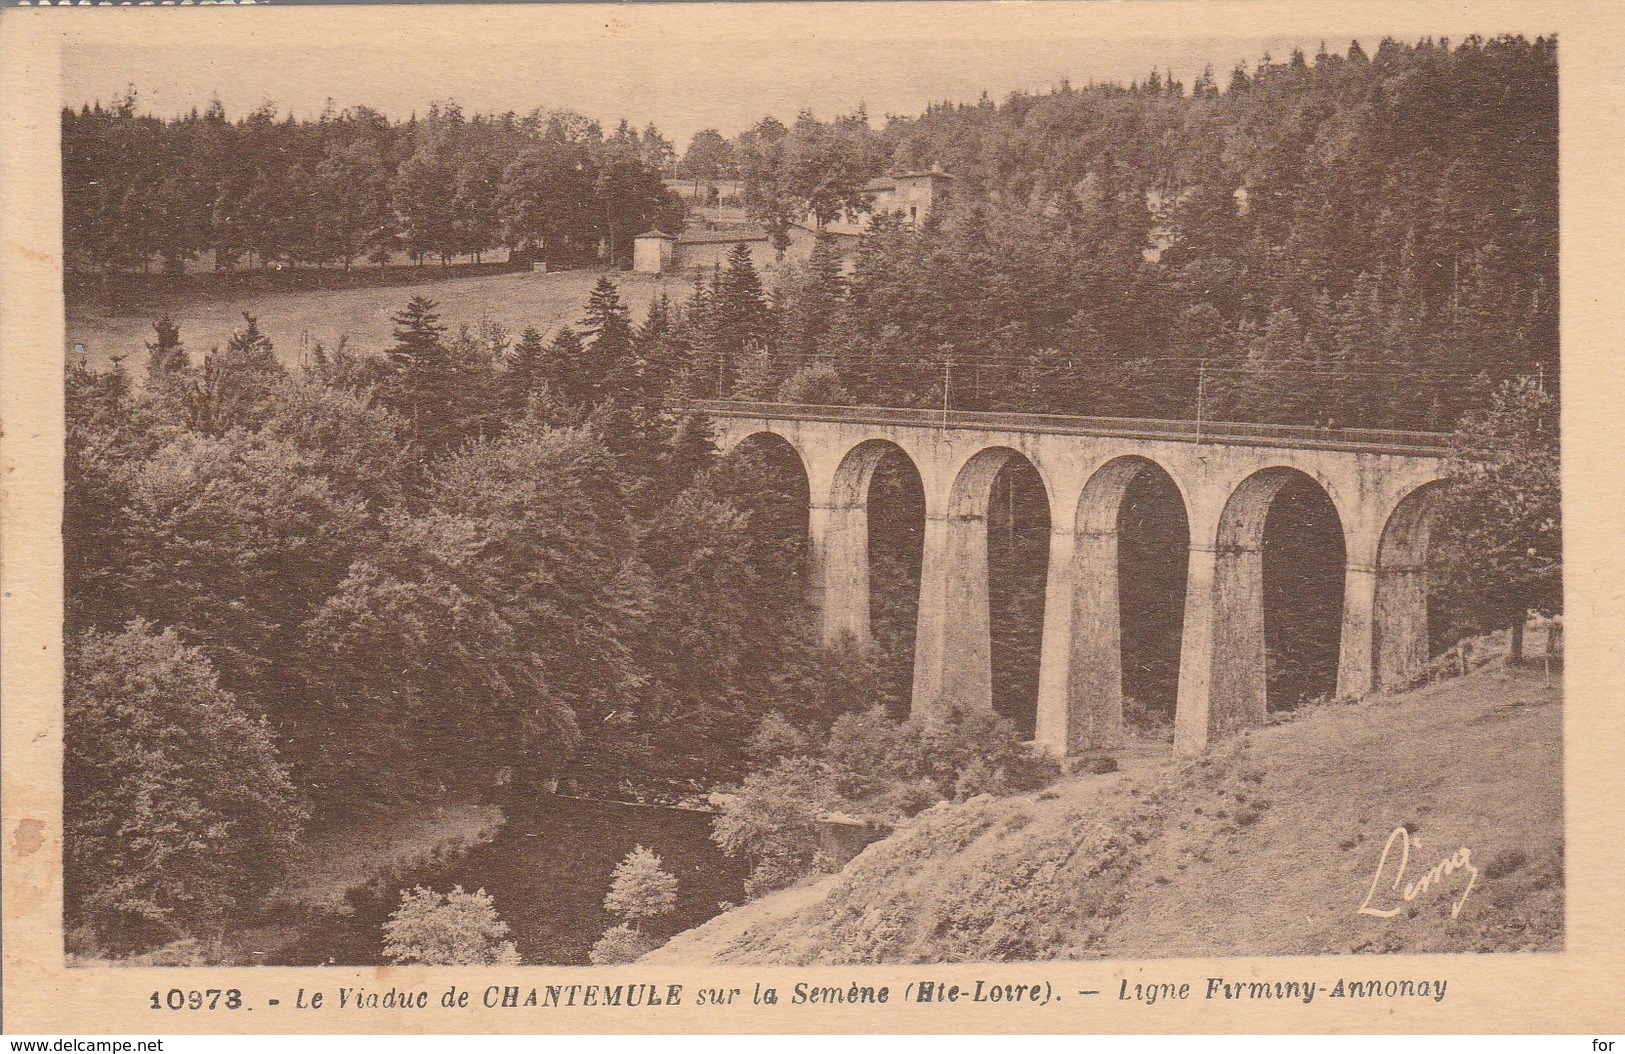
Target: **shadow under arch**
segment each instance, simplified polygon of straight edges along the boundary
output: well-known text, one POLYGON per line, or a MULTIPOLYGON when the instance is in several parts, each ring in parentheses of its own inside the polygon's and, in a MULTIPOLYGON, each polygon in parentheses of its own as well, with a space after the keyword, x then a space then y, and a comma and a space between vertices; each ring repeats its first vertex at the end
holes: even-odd
POLYGON ((1067 752, 1121 747, 1124 739, 1124 697, 1131 689, 1142 693, 1140 701, 1172 714, 1177 682, 1189 549, 1189 520, 1185 499, 1174 477, 1158 462, 1135 454, 1113 459, 1095 471, 1081 491, 1075 521, 1073 609, 1069 658, 1067 752))
POLYGON ((810 499, 810 474, 803 454, 791 440, 774 431, 763 429, 740 436, 721 448, 719 452, 722 459, 739 458, 753 459, 760 462, 773 461, 788 465, 792 460, 799 472, 802 488, 810 499))
POLYGON ((993 709, 1012 720, 1022 734, 1032 736, 1036 725, 1045 598, 1050 546, 1050 490, 1037 466, 1022 452, 1006 447, 989 447, 972 454, 955 476, 942 517, 927 526, 943 533, 935 547, 939 566, 924 568, 920 605, 920 633, 916 649, 915 711, 937 716, 954 707, 966 711, 993 709))
POLYGON ((1430 658, 1429 613, 1429 562, 1432 525, 1446 489, 1446 481, 1436 480, 1414 489, 1397 503, 1384 525, 1377 551, 1372 657, 1374 686, 1384 689, 1404 684, 1417 674, 1430 658))
POLYGON ((1270 707, 1273 683, 1277 705, 1293 706, 1307 693, 1330 694, 1335 688, 1338 649, 1342 631, 1343 587, 1347 548, 1346 528, 1328 489, 1314 477, 1296 468, 1272 467, 1255 472, 1231 491, 1217 528, 1211 611, 1213 637, 1208 728, 1215 735, 1263 724, 1270 707))
POLYGON ((821 581, 812 573, 809 540, 811 493, 808 470, 799 449, 781 435, 763 430, 740 438, 723 452, 719 467, 723 489, 737 497, 750 516, 752 529, 750 551, 752 565, 817 608, 821 599, 821 581))
POLYGON ((872 439, 858 444, 845 453, 836 469, 823 508, 815 504, 812 516, 822 517, 824 597, 821 637, 827 645, 848 641, 862 647, 878 647, 884 668, 894 681, 888 694, 905 701, 910 694, 919 594, 919 576, 925 524, 923 479, 911 455, 890 440, 872 439))

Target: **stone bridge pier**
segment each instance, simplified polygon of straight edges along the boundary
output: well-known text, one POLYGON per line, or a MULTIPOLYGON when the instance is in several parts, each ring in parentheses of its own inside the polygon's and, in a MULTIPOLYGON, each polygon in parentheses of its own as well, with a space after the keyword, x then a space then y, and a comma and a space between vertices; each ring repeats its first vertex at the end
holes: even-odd
POLYGON ((1267 715, 1263 548, 1266 517, 1287 484, 1312 483, 1328 498, 1342 529, 1345 557, 1337 692, 1355 697, 1410 676, 1427 658, 1426 559, 1432 503, 1445 467, 1441 436, 1229 425, 1218 435, 1193 432, 1182 422, 1104 422, 1022 415, 706 403, 720 448, 771 435, 796 452, 809 480, 809 593, 824 641, 869 641, 868 496, 875 470, 887 455, 907 457, 919 474, 926 501, 912 705, 916 715, 993 706, 986 523, 994 479, 1012 459, 1025 459, 1044 483, 1051 525, 1037 700, 1036 740, 1057 754, 1114 748, 1123 742, 1119 552, 1120 511, 1129 486, 1147 472, 1164 475, 1183 502, 1189 535, 1174 741, 1180 753, 1200 752, 1211 738, 1261 724, 1267 715))

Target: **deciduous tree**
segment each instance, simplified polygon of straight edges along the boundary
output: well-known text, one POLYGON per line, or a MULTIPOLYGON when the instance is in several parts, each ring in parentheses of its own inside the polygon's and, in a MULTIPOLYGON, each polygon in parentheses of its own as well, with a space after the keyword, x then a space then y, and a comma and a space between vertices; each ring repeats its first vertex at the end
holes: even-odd
POLYGON ((614 868, 610 890, 603 901, 605 909, 620 916, 629 924, 641 931, 643 924, 670 914, 676 910, 678 879, 663 867, 661 857, 639 844, 614 868))
POLYGON ((506 939, 510 926, 499 917, 492 899, 483 888, 468 893, 459 885, 444 895, 421 886, 401 891, 401 903, 384 925, 384 953, 394 964, 437 966, 514 966, 521 962, 514 942, 506 939))
POLYGON ((298 842, 305 811, 264 722, 247 714, 233 695, 218 686, 214 670, 199 650, 185 646, 175 633, 137 620, 121 633, 88 632, 70 640, 66 656, 64 758, 64 891, 69 922, 87 928, 99 948, 118 953, 141 951, 182 937, 214 938, 279 879, 298 842))
POLYGON ((1456 450, 1433 529, 1432 545, 1438 548, 1445 576, 1440 585, 1455 603, 1483 625, 1506 627, 1511 631, 1513 660, 1521 658, 1523 628, 1531 610, 1549 614, 1562 612, 1562 523, 1559 434, 1555 401, 1535 378, 1523 377, 1498 385, 1485 408, 1466 414, 1456 434, 1456 450))

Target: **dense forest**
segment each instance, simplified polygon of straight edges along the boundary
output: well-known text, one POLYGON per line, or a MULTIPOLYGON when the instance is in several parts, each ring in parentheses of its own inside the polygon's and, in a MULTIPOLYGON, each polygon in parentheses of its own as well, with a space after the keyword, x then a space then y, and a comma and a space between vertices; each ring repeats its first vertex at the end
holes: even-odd
MULTIPOLYGON (((1472 40, 1460 44, 1383 42, 1370 57, 1359 47, 1234 70, 1223 90, 1206 74, 1191 89, 1154 74, 1136 86, 1065 87, 1044 95, 934 107, 916 119, 892 119, 857 156, 880 156, 896 169, 938 166, 955 176, 955 208, 922 237, 889 223, 863 242, 849 276, 825 267, 782 294, 789 328, 773 349, 785 370, 807 358, 830 361, 858 402, 940 406, 945 375, 956 407, 1154 417, 1193 418, 1200 385, 1208 418, 1449 430, 1463 409, 1484 397, 1472 380, 1557 371, 1557 85, 1554 41, 1472 40)), ((761 215, 800 210, 808 195, 763 178, 762 145, 779 132, 769 120, 733 144, 747 197, 761 215)), ((817 138, 805 119, 781 141, 779 164, 795 173, 798 137, 817 138)), ((825 140, 861 139, 865 123, 850 119, 822 127, 825 140)))
MULTIPOLYGON (((826 233, 768 289, 742 246, 679 303, 662 298, 635 320, 605 277, 575 324, 552 333, 442 324, 432 300, 404 303, 388 348, 317 347, 291 367, 250 316, 225 348, 192 348, 167 318, 157 318, 141 370, 67 368, 67 913, 95 948, 134 951, 221 919, 263 887, 310 818, 573 780, 584 789, 674 795, 744 778, 763 714, 824 735, 844 713, 907 709, 919 557, 920 483, 905 463, 885 462, 873 488, 874 652, 829 654, 812 642, 801 577, 807 496, 799 468, 770 446, 720 458, 687 402, 703 396, 1244 420, 1444 430, 1495 410, 1513 383, 1550 429, 1558 382, 1556 43, 1475 39, 1294 55, 1185 86, 1168 77, 931 108, 917 118, 764 121, 733 138, 701 132, 680 160, 655 129, 611 133, 569 114, 466 116, 450 105, 400 124, 363 109, 297 122, 263 110, 233 123, 218 108, 172 120, 137 114, 133 99, 62 114, 69 265, 106 282, 153 265, 172 271, 211 251, 215 267, 346 265, 398 251, 441 259, 508 246, 563 263, 624 260, 632 233, 674 219, 661 174, 742 179, 744 205, 772 232, 862 208, 862 183, 887 169, 939 166, 956 177, 953 208, 916 230, 883 215, 855 248, 826 233), (131 843, 127 816, 168 816, 131 843)), ((1049 528, 1041 483, 1018 461, 996 480, 990 533, 998 709, 1030 730, 1049 528)), ((1186 542, 1177 505, 1151 480, 1130 496, 1123 572, 1155 585, 1125 604, 1125 662, 1144 728, 1170 717, 1186 542)), ((1323 693, 1335 643, 1341 560, 1307 497, 1268 562, 1334 583, 1330 591, 1271 579, 1272 706, 1323 693)), ((1446 625, 1461 633, 1554 595, 1555 475, 1526 518, 1541 533, 1539 564, 1494 612, 1465 602, 1446 625)))
POLYGON ((763 355, 746 388, 760 395, 812 363, 831 366, 854 401, 908 405, 960 407, 1191 419, 1222 419, 1448 430, 1491 380, 1540 372, 1557 384, 1557 88, 1555 40, 1471 39, 1294 54, 1185 84, 1155 72, 1133 86, 1101 85, 941 106, 874 128, 863 111, 824 122, 805 112, 788 126, 771 116, 728 140, 712 129, 697 133, 681 158, 654 126, 613 131, 570 112, 465 116, 454 103, 398 123, 362 107, 298 122, 265 108, 233 123, 218 107, 170 120, 136 114, 134 98, 63 112, 67 260, 86 274, 180 265, 209 250, 220 269, 246 261, 337 265, 396 252, 445 258, 505 247, 564 263, 629 259, 632 236, 652 225, 680 226, 681 206, 663 191, 661 175, 741 179, 743 203, 775 236, 865 207, 864 182, 888 170, 937 166, 955 176, 955 207, 923 233, 881 218, 858 249, 832 245, 775 292, 772 325, 731 334, 695 357, 699 395, 735 393, 749 350, 763 355))
POLYGON ((97 275, 157 267, 174 271, 207 252, 218 270, 277 263, 350 266, 359 261, 385 262, 397 251, 422 259, 477 255, 501 245, 560 264, 597 259, 601 247, 612 259, 630 260, 633 236, 655 224, 679 224, 681 212, 661 183, 674 149, 652 125, 641 132, 623 123, 607 136, 598 123, 569 112, 466 116, 455 103, 434 106, 425 114, 399 123, 363 106, 302 121, 266 106, 232 122, 219 104, 171 120, 139 113, 133 88, 119 101, 63 110, 62 142, 65 206, 65 256, 69 272, 97 275))
POLYGON ((65 544, 68 642, 68 911, 108 950, 142 949, 173 934, 194 899, 221 917, 223 890, 243 895, 276 871, 265 862, 289 851, 300 821, 537 788, 561 780, 587 793, 680 796, 744 774, 744 742, 765 711, 825 726, 840 708, 890 703, 866 655, 833 662, 805 636, 800 566, 806 505, 771 500, 779 478, 752 456, 718 460, 699 419, 664 416, 619 387, 635 376, 636 333, 611 282, 602 282, 577 333, 545 345, 537 333, 446 332, 429 301, 413 300, 398 315, 397 343, 376 359, 320 348, 307 368, 285 369, 251 318, 228 345, 193 366, 174 327, 158 324, 139 386, 124 372, 69 367, 65 544), (182 821, 121 846, 129 815, 145 810, 182 821), (177 732, 209 758, 174 759, 177 732), (211 783, 188 771, 195 762, 215 774, 211 783))

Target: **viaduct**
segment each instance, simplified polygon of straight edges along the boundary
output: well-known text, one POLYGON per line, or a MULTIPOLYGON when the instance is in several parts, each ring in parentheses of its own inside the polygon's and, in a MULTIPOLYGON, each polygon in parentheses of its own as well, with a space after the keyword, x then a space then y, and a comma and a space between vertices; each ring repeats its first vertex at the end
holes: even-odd
POLYGON ((1175 746, 1180 753, 1199 753, 1213 737, 1261 724, 1267 716, 1262 545, 1266 515, 1285 484, 1304 477, 1322 489, 1339 516, 1346 552, 1337 693, 1357 697, 1407 677, 1428 659, 1426 562, 1431 504, 1446 466, 1447 436, 1363 430, 711 401, 692 407, 708 415, 724 451, 765 433, 783 439, 799 456, 809 484, 809 590, 824 641, 870 641, 867 488, 885 454, 900 451, 919 472, 926 508, 912 703, 916 715, 992 705, 986 519, 994 478, 1010 459, 1025 458, 1044 482, 1051 527, 1035 735, 1044 748, 1065 754, 1121 746, 1123 733, 1118 564, 1118 511, 1127 488, 1142 472, 1164 471, 1183 498, 1190 540, 1177 695, 1175 746))

